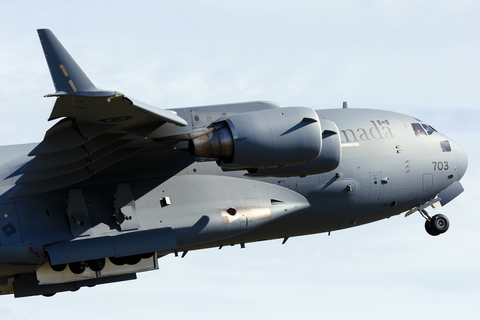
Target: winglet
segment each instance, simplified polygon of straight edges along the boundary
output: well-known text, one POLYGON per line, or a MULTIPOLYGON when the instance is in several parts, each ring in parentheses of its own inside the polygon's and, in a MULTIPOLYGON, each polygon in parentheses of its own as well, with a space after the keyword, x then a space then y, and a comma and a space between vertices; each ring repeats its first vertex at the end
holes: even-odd
POLYGON ((98 89, 90 80, 51 31, 48 29, 37 29, 38 33, 56 91, 55 93, 47 96, 56 96, 71 95, 95 97, 110 96, 114 96, 118 93, 116 91, 98 89))

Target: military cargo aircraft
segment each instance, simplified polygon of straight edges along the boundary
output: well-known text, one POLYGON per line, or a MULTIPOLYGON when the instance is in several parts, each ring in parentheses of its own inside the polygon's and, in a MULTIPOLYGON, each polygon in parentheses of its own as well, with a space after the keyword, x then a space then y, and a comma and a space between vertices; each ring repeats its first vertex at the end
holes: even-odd
POLYGON ((166 110, 143 103, 117 91, 97 89, 49 29, 40 29, 38 32, 55 88, 56 101, 49 120, 57 120, 40 143, 0 147, 0 294, 13 294, 17 297, 37 295, 50 296, 63 291, 75 291, 81 287, 134 279, 137 272, 159 269, 158 259, 169 254, 184 255, 190 250, 237 245, 271 239, 286 239, 296 236, 334 231, 357 226, 404 213, 408 216, 418 211, 425 219, 425 230, 434 237, 447 231, 450 221, 442 214, 430 216, 426 209, 445 205, 464 191, 459 181, 467 170, 467 156, 459 145, 419 119, 393 112, 343 107, 316 111, 303 107, 286 107, 270 102, 247 102, 166 110))

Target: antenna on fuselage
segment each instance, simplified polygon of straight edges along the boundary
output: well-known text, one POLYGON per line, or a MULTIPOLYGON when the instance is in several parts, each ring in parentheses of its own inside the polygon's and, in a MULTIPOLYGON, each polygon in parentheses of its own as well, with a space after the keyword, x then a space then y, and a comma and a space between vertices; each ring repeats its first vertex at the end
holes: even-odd
POLYGON ((343 107, 344 109, 348 108, 348 106, 347 102, 343 102, 343 107))

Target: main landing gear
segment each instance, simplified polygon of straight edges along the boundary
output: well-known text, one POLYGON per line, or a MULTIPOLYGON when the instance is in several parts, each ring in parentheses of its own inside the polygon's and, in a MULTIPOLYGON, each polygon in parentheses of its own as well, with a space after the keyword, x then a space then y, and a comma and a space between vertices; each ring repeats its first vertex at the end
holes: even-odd
POLYGON ((420 212, 425 219, 426 219, 425 224, 425 229, 427 233, 433 236, 436 236, 446 232, 448 230, 449 226, 449 221, 447 217, 445 215, 441 214, 434 215, 433 217, 430 217, 426 211, 427 210, 421 210, 420 212))

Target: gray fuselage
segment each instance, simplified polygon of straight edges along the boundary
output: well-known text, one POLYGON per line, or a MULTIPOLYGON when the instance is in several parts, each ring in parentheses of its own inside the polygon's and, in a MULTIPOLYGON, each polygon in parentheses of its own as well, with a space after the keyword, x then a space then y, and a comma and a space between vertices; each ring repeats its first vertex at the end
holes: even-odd
MULTIPOLYGON (((170 228, 175 232, 177 247, 165 250, 161 255, 176 251, 182 251, 339 230, 390 217, 419 206, 434 198, 443 190, 463 176, 467 165, 466 155, 456 143, 412 117, 392 112, 362 109, 331 109, 316 111, 320 119, 328 119, 338 126, 342 147, 341 161, 336 169, 326 173, 301 176, 251 177, 246 170, 223 171, 215 161, 196 161, 187 151, 183 142, 174 144, 157 143, 96 176, 70 188, 12 200, 8 199, 8 194, 16 179, 15 172, 30 160, 26 155, 36 144, 4 147, 0 149, 0 156, 4 161, 2 168, 2 232, 0 237, 3 276, 31 270, 45 263, 44 247, 58 242, 117 234, 130 231, 170 228), (265 199, 286 206, 266 220, 248 218, 227 225, 222 222, 221 207, 262 207, 265 199), (72 190, 80 190, 79 206, 85 203, 87 216, 79 218, 76 225, 68 221, 67 202, 76 197, 72 190), (126 212, 133 212, 133 217, 121 226, 113 213, 114 202, 126 212), (286 204, 291 204, 295 208, 290 215, 286 204), (292 200, 285 192, 285 188, 292 191, 292 200), (278 193, 278 201, 271 196, 278 193), (304 196, 304 201, 293 194, 304 196)), ((192 122, 192 109, 177 109, 178 115, 192 122)), ((215 118, 219 118, 218 108, 195 108, 215 118)))

